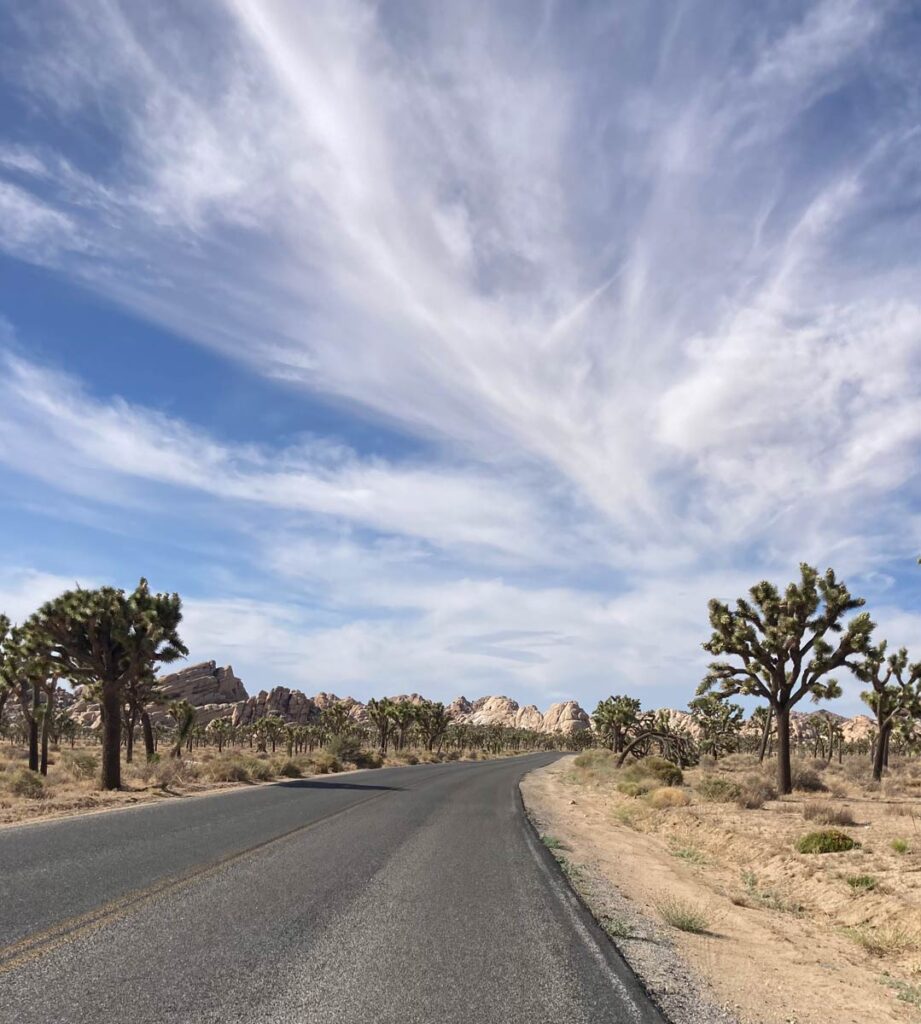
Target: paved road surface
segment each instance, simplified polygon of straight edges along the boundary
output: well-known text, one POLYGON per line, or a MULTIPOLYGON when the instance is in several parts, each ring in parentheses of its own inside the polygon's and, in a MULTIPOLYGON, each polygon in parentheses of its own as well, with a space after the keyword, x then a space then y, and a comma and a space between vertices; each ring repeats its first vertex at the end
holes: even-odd
POLYGON ((0 1024, 160 1024, 213 1022, 259 1024, 583 1024, 659 1024, 660 1019, 605 938, 577 903, 524 818, 516 783, 526 770, 551 762, 555 755, 535 755, 503 761, 406 767, 266 786, 0 831, 0 1024))

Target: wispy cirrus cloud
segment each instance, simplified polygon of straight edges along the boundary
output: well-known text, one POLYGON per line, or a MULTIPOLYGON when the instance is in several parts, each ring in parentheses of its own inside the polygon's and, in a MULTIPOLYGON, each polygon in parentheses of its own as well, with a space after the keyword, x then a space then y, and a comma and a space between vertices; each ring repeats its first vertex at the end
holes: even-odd
MULTIPOLYGON (((17 10, 9 88, 56 130, 0 139, 0 202, 11 209, 0 242, 9 255, 46 266, 268 379, 340 402, 361 418, 383 421, 428 446, 425 458, 371 457, 328 439, 280 439, 276 445, 231 443, 140 398, 98 397, 35 360, 14 358, 2 391, 0 453, 9 466, 87 495, 87 479, 106 481, 107 501, 160 501, 166 487, 249 510, 243 527, 285 587, 305 586, 335 608, 362 603, 395 617, 367 628, 427 648, 421 630, 436 628, 424 610, 504 572, 510 575, 456 633, 440 631, 425 670, 469 656, 476 637, 571 634, 562 624, 581 617, 623 639, 601 609, 628 599, 654 617, 680 598, 702 626, 704 599, 692 580, 728 586, 760 572, 789 573, 801 556, 859 575, 883 571, 919 546, 917 455, 921 417, 921 305, 916 294, 921 90, 910 52, 919 32, 907 4, 828 0, 783 8, 715 9, 708 4, 559 7, 438 5, 413 12, 393 4, 230 1, 178 12, 100 0, 95 18, 77 3, 17 10), (268 528, 283 544, 253 540, 268 528)), ((545 651, 518 661, 537 678, 545 651)), ((617 649, 583 642, 603 662, 617 649)), ((604 675, 577 657, 579 677, 604 675)), ((504 643, 483 646, 510 663, 504 643)), ((572 650, 551 659, 560 674, 572 650)))

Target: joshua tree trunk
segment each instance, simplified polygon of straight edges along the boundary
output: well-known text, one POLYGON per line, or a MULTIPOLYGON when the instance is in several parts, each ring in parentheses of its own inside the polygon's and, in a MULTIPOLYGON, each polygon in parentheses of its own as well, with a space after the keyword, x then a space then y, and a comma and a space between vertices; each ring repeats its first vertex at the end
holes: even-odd
POLYGON ((156 749, 154 735, 149 714, 145 709, 141 713, 141 720, 143 736, 145 748, 146 760, 149 762, 153 760, 155 755, 156 749))
POLYGON ((31 708, 27 713, 29 752, 29 770, 38 772, 39 766, 39 737, 38 724, 39 700, 39 683, 33 683, 32 690, 31 708))
POLYGON ((763 763, 767 751, 772 729, 773 721, 773 707, 769 706, 762 737, 759 754, 759 763, 763 763))
POLYGON ((101 702, 103 747, 102 756, 102 785, 105 790, 120 789, 121 745, 121 700, 117 689, 104 689, 101 702))
POLYGON ((873 767, 873 779, 877 782, 881 781, 886 761, 886 748, 888 744, 889 728, 887 725, 881 725, 880 727, 874 752, 873 767))
POLYGON ((133 761, 134 735, 136 726, 137 716, 136 712, 133 707, 129 712, 126 722, 126 763, 131 764, 133 761))
POLYGON ((49 738, 52 720, 51 707, 49 703, 45 708, 45 712, 42 719, 41 738, 40 773, 44 776, 47 776, 48 766, 48 754, 49 738))
POLYGON ((792 781, 790 743, 790 709, 786 708, 778 708, 776 713, 777 719, 778 758, 777 781, 778 789, 781 794, 788 794, 792 792, 792 781))

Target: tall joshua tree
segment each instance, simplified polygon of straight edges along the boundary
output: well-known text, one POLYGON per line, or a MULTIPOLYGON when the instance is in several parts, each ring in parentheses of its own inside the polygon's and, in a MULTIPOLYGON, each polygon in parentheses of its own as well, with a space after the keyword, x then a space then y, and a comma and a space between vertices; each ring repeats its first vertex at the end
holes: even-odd
POLYGON ((89 693, 99 700, 102 714, 102 786, 106 789, 119 789, 121 778, 120 754, 123 710, 130 682, 151 674, 156 664, 171 662, 188 653, 177 633, 181 620, 181 601, 177 594, 152 594, 146 580, 142 579, 132 593, 109 587, 92 590, 77 589, 66 592, 41 607, 26 624, 35 649, 50 659, 58 676, 88 687, 89 693))
POLYGON ((621 753, 629 733, 638 722, 641 708, 641 700, 622 695, 609 697, 599 702, 592 716, 597 732, 611 748, 614 753, 621 753))
POLYGON ((195 707, 185 699, 178 699, 170 702, 167 707, 167 711, 176 723, 175 741, 170 756, 177 759, 181 757, 183 747, 188 741, 195 723, 195 707))
POLYGON ((778 750, 778 788, 782 794, 792 791, 790 752, 790 710, 807 695, 814 701, 840 696, 840 686, 827 675, 842 666, 854 670, 869 647, 874 625, 865 611, 845 622, 845 616, 864 605, 863 598, 854 598, 830 568, 821 577, 816 569, 804 563, 800 567, 800 581, 789 584, 782 595, 774 585, 764 580, 750 589, 751 601, 739 598, 734 609, 716 599, 709 601, 709 619, 714 633, 702 647, 713 655, 728 655, 737 661, 712 661, 708 673, 698 688, 699 696, 715 690, 722 699, 739 694, 759 696, 768 702, 776 719, 778 750))
POLYGON ((921 662, 909 665, 907 649, 903 647, 886 658, 887 642, 883 640, 868 651, 862 663, 854 671, 860 680, 869 684, 871 689, 862 693, 861 697, 874 711, 877 722, 877 737, 874 753, 873 776, 876 781, 881 781, 883 772, 888 762, 888 749, 894 725, 900 717, 915 718, 921 716, 921 662))

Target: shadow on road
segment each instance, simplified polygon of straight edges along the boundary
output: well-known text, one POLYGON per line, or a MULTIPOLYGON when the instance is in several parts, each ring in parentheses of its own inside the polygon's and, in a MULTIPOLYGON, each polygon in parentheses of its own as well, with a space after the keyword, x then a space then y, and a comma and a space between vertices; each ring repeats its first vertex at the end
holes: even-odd
POLYGON ((403 787, 345 782, 322 781, 313 779, 303 779, 301 780, 293 780, 277 783, 278 786, 289 788, 313 788, 357 790, 379 790, 402 791, 403 787))

